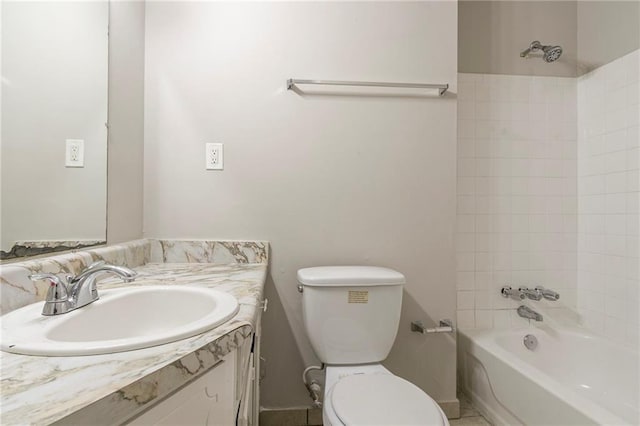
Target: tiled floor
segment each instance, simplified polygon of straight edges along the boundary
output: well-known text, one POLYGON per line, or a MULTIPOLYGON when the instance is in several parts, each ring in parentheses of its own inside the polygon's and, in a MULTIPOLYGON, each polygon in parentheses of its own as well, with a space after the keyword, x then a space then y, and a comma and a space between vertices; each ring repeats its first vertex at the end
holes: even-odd
MULTIPOLYGON (((260 424, 263 426, 301 426, 322 425, 322 409, 298 409, 296 410, 269 410, 260 412, 260 424)), ((449 419, 450 426, 492 426, 473 406, 469 400, 463 395, 459 395, 458 398, 460 402, 460 419, 449 419)))
POLYGON ((452 419, 449 421, 451 426, 492 426, 473 406, 466 396, 462 395, 457 395, 460 402, 460 419, 452 419))

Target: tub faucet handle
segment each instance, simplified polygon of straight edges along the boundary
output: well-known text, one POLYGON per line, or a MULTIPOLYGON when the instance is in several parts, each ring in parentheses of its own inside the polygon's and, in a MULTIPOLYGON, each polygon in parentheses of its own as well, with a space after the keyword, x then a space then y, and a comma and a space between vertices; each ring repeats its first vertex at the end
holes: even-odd
POLYGON ((551 301, 555 301, 559 300, 560 296, 559 293, 541 286, 536 286, 535 289, 537 291, 546 299, 551 301))
POLYGON ((502 296, 506 298, 512 298, 516 300, 524 300, 526 297, 524 293, 520 290, 516 290, 509 286, 506 286, 502 287, 501 292, 502 296))
POLYGON ((519 290, 528 298, 532 300, 538 301, 542 299, 542 293, 537 290, 524 287, 519 288, 519 290))

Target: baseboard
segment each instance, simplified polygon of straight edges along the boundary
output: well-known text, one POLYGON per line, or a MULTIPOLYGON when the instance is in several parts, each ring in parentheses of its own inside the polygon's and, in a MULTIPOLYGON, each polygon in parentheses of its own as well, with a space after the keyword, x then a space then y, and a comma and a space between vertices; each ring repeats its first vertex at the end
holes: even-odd
POLYGON ((451 401, 439 401, 437 402, 445 414, 448 419, 455 419, 460 418, 460 403, 457 398, 451 401))

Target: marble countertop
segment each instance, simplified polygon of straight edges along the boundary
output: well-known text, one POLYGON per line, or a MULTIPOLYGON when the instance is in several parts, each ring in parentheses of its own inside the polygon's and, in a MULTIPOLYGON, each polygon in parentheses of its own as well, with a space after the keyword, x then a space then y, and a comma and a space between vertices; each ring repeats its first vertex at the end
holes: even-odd
POLYGON ((196 336, 171 343, 139 350, 103 355, 67 357, 51 357, 29 356, 0 352, 1 404, 0 423, 4 425, 17 424, 109 424, 128 417, 144 405, 171 392, 213 366, 225 355, 240 346, 253 332, 261 305, 268 264, 251 263, 220 265, 201 263, 153 263, 135 268, 139 275, 134 283, 126 284, 113 278, 100 280, 98 289, 145 285, 189 285, 212 288, 230 293, 238 299, 240 307, 237 315, 217 328, 196 336))

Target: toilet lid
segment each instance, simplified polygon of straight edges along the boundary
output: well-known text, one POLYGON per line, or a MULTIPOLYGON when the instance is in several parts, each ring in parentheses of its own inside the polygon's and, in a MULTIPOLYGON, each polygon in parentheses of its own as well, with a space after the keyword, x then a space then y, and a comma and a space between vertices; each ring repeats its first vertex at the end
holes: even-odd
POLYGON ((399 377, 389 374, 360 374, 346 377, 340 380, 334 387, 331 398, 332 405, 336 414, 344 424, 349 426, 362 425, 436 425, 441 426, 445 425, 439 407, 427 394, 413 384, 399 377))

